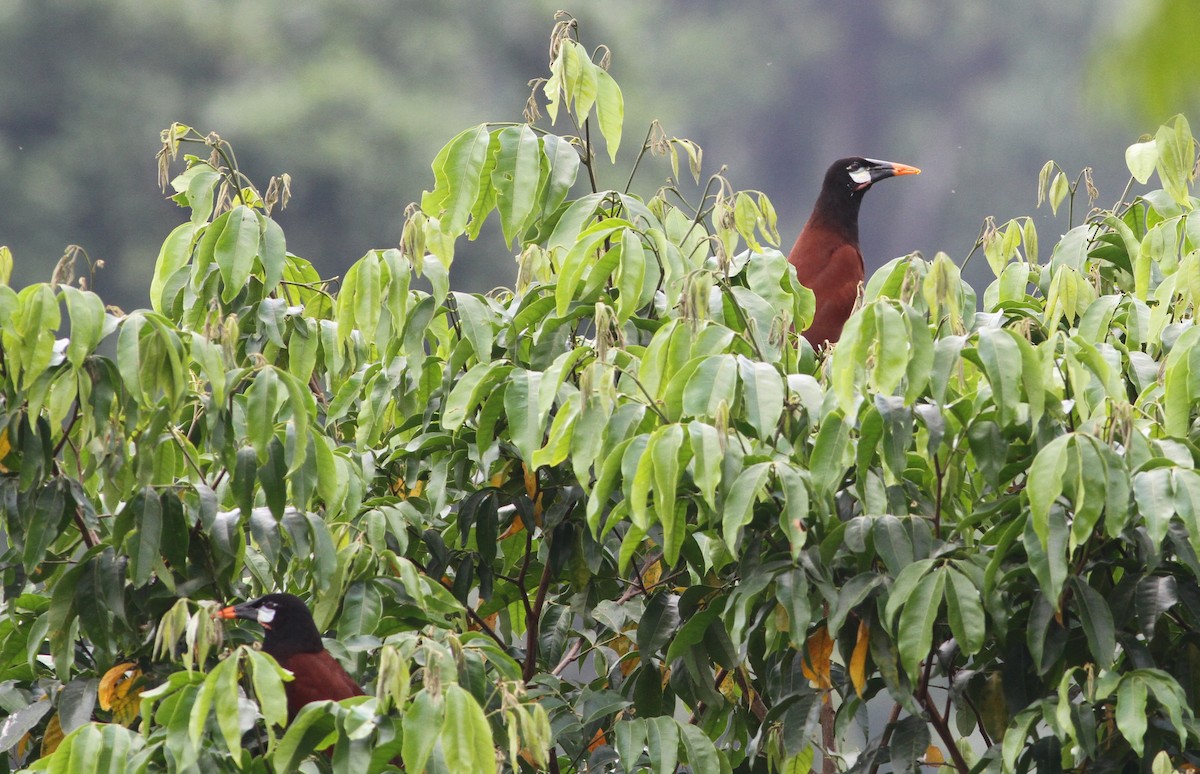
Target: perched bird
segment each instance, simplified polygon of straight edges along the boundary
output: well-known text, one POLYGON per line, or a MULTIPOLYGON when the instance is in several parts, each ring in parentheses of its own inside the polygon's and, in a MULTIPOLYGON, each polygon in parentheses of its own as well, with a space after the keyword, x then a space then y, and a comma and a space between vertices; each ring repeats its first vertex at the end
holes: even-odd
POLYGON ((242 604, 221 609, 217 615, 225 620, 238 618, 256 621, 266 630, 262 648, 295 677, 285 684, 289 722, 293 720, 303 706, 313 701, 338 700, 364 694, 360 687, 324 647, 321 636, 310 612, 302 600, 291 594, 273 593, 242 604))
POLYGON ((857 299, 858 287, 865 277, 863 258, 859 245, 858 218, 863 195, 874 183, 893 176, 919 174, 919 169, 903 164, 849 156, 834 162, 827 170, 819 197, 789 256, 789 262, 795 267, 799 281, 814 292, 816 308, 812 324, 802 335, 815 347, 837 341, 857 299))

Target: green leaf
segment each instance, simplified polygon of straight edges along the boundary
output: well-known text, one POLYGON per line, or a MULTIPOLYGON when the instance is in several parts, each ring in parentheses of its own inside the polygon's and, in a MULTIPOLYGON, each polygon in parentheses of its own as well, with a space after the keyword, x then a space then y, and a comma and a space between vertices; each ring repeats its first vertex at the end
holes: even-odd
POLYGON ((1070 436, 1065 435, 1054 439, 1037 453, 1030 468, 1026 490, 1029 499, 1032 528, 1045 548, 1049 537, 1050 507, 1063 491, 1063 478, 1067 465, 1067 452, 1070 436))
POLYGON ((665 591, 651 596, 637 628, 636 639, 638 650, 643 659, 648 659, 654 655, 675 636, 681 621, 678 606, 679 599, 677 595, 665 591))
POLYGON ((877 301, 875 319, 876 324, 874 352, 875 356, 875 367, 871 373, 871 383, 875 390, 885 395, 891 395, 898 387, 906 372, 909 361, 909 338, 902 316, 891 304, 877 301))
POLYGON ((670 663, 683 656, 686 651, 702 642, 709 625, 718 620, 722 611, 720 605, 711 605, 706 608, 689 616, 673 637, 666 653, 666 662, 670 663))
POLYGON ((171 276, 188 264, 199 228, 197 224, 189 222, 179 225, 170 233, 160 249, 151 281, 150 296, 152 307, 156 312, 164 313, 164 306, 167 300, 162 295, 171 276))
POLYGON ((511 440, 526 463, 532 464, 535 452, 542 446, 544 431, 544 417, 539 410, 537 397, 543 373, 519 368, 510 372, 509 379, 504 398, 504 407, 509 424, 511 440))
POLYGON ((135 508, 136 531, 133 536, 137 539, 130 547, 131 580, 135 586, 143 586, 148 582, 154 567, 160 563, 160 543, 162 535, 162 506, 157 493, 149 487, 142 491, 142 496, 129 506, 135 508))
POLYGON ((814 445, 809 464, 813 494, 818 499, 830 496, 841 482, 846 469, 843 456, 849 443, 849 428, 843 420, 843 413, 839 410, 835 410, 824 417, 814 445))
POLYGON ((1187 119, 1182 115, 1176 115, 1171 124, 1161 126, 1155 136, 1155 142, 1158 152, 1156 167, 1163 187, 1175 202, 1190 209, 1190 188, 1195 158, 1195 148, 1194 141, 1187 119))
POLYGON ((1126 149, 1125 156, 1126 164, 1131 174, 1138 183, 1145 185, 1156 168, 1158 160, 1158 153, 1157 142, 1153 139, 1132 144, 1126 149))
POLYGON ((676 769, 678 760, 679 734, 679 727, 673 718, 664 716, 658 716, 647 719, 647 749, 652 767, 656 774, 672 774, 676 769))
POLYGON ((561 249, 565 250, 571 248, 577 241, 580 234, 597 214, 597 208, 606 197, 613 193, 609 191, 600 191, 580 198, 572 202, 560 217, 546 245, 547 250, 561 249))
POLYGON ((946 577, 946 570, 939 570, 922 577, 905 603, 899 619, 897 642, 902 665, 910 678, 915 681, 919 675, 919 668, 922 661, 929 656, 933 638, 933 630, 941 604, 946 577))
POLYGON ((625 699, 619 692, 611 690, 595 690, 585 687, 580 696, 577 704, 582 724, 587 725, 613 715, 630 706, 631 702, 625 699))
POLYGON ((616 316, 618 324, 626 322, 641 305, 647 269, 647 263, 641 237, 631 229, 625 229, 621 236, 621 260, 617 268, 617 285, 619 294, 616 306, 616 316))
POLYGON ((446 688, 445 701, 445 720, 441 730, 441 742, 448 772, 452 774, 482 774, 486 772, 496 772, 496 760, 492 742, 492 735, 486 716, 471 694, 458 685, 452 684, 446 688))
POLYGON ((776 426, 783 411, 784 397, 784 388, 782 379, 774 367, 768 363, 756 362, 742 356, 737 356, 738 367, 743 387, 747 419, 758 432, 759 439, 768 439, 775 433, 776 426))
POLYGON ((720 772, 728 768, 728 763, 724 762, 713 743, 700 728, 689 723, 681 723, 679 726, 686 756, 686 761, 693 772, 720 772))
POLYGON ((981 600, 981 592, 966 574, 952 568, 947 571, 948 582, 945 589, 945 594, 947 605, 947 615, 952 632, 966 656, 980 652, 987 636, 986 621, 981 600))
POLYGON ((209 164, 201 163, 192 166, 172 181, 171 186, 178 192, 183 193, 186 205, 192 209, 191 224, 200 225, 206 222, 214 211, 216 185, 221 179, 220 173, 209 164))
POLYGON ((606 141, 610 161, 615 164, 616 155, 621 141, 624 116, 623 95, 617 83, 607 72, 597 68, 596 73, 596 110, 601 132, 606 141))
POLYGON ((1013 336, 1007 329, 984 329, 979 332, 978 350, 992 393, 992 398, 1002 425, 1007 425, 1014 421, 1020 396, 1019 387, 1022 371, 1022 362, 1020 349, 1013 336))
POLYGON ((908 716, 893 724, 891 740, 888 746, 893 772, 917 772, 922 771, 921 763, 930 744, 930 732, 928 723, 922 716, 908 716))
MULTIPOLYGON (((299 771, 301 762, 315 752, 316 746, 336 730, 334 718, 328 711, 323 703, 317 702, 306 705, 288 726, 286 732, 276 746, 271 758, 276 771, 299 771)), ((286 708, 286 701, 282 706, 286 708)))
POLYGON ((1116 646, 1115 628, 1112 613, 1104 597, 1080 578, 1071 578, 1068 582, 1079 605, 1077 610, 1092 654, 1098 667, 1107 670, 1112 667, 1116 646))
POLYGON ((287 261, 286 242, 283 230, 274 220, 260 212, 256 212, 260 230, 260 242, 258 256, 264 272, 263 283, 265 292, 273 292, 277 287, 285 271, 287 261))
MULTIPOLYGON (((443 696, 434 696, 427 687, 416 695, 404 714, 402 759, 406 770, 413 772, 423 771, 431 753, 440 736, 448 714, 443 696)), ((491 736, 488 730, 487 739, 491 736)))
POLYGON ((1044 542, 1035 532, 1032 519, 1026 520, 1022 538, 1028 558, 1029 566, 1037 579, 1044 596, 1052 601, 1054 609, 1058 609, 1062 590, 1068 571, 1068 526, 1061 510, 1056 507, 1057 517, 1049 520, 1047 537, 1044 542))
POLYGON ((1118 728, 1136 755, 1142 756, 1144 749, 1144 738, 1149 719, 1147 708, 1148 690, 1140 675, 1135 672, 1123 675, 1117 690, 1115 717, 1118 728))
POLYGON ((683 427, 677 423, 657 429, 652 436, 647 455, 652 461, 654 486, 654 505, 662 524, 664 559, 667 565, 675 565, 685 535, 675 530, 671 515, 675 509, 680 466, 687 463, 681 457, 684 436, 683 427))
POLYGON ((783 533, 788 539, 793 560, 798 561, 807 539, 810 508, 808 488, 804 477, 796 467, 782 463, 775 465, 775 472, 784 495, 785 502, 784 507, 780 512, 780 526, 783 533))
POLYGON ((344 344, 350 340, 355 331, 359 331, 369 343, 375 340, 382 310, 382 274, 378 254, 373 251, 366 254, 347 271, 342 290, 337 299, 338 329, 339 341, 344 344))
POLYGON ((1026 743, 1029 733, 1034 724, 1041 719, 1042 709, 1040 705, 1035 705, 1026 708, 1017 714, 1008 727, 1003 737, 1002 748, 1002 760, 1005 773, 1014 771, 1019 756, 1031 746, 1026 743))
POLYGON ((495 319, 486 302, 477 296, 458 292, 452 293, 462 329, 462 334, 471 344, 477 360, 482 364, 492 359, 492 350, 495 337, 495 319))
MULTIPOLYGON (((29 526, 25 536, 25 544, 23 554, 23 563, 26 574, 32 574, 45 559, 47 550, 67 526, 70 516, 76 507, 66 495, 65 488, 61 483, 46 484, 37 495, 33 512, 25 517, 29 519, 29 526)), ((131 504, 125 507, 134 507, 139 501, 135 498, 131 504)))
POLYGON ((432 164, 435 177, 435 191, 423 193, 421 204, 422 211, 430 217, 438 219, 440 232, 454 236, 463 233, 482 183, 481 176, 486 162, 491 139, 487 124, 482 124, 464 131, 451 140, 439 153, 432 164))
POLYGON ((752 521, 754 505, 764 489, 771 467, 771 463, 757 463, 743 470, 730 486, 722 510, 722 536, 727 547, 732 554, 737 555, 742 529, 752 521))
MULTIPOLYGON (((555 287, 556 312, 559 317, 566 317, 572 301, 578 300, 583 294, 579 292, 586 277, 590 283, 594 276, 601 276, 601 262, 597 260, 596 251, 604 249, 605 243, 621 230, 629 226, 628 222, 617 219, 608 219, 580 233, 578 239, 562 259, 557 283, 555 287)), ((604 267, 610 272, 615 269, 617 263, 613 262, 604 267)))
POLYGON ((732 406, 737 382, 737 361, 733 355, 713 355, 702 360, 688 380, 684 389, 682 407, 685 414, 701 419, 707 420, 716 416, 719 407, 723 402, 727 407, 732 406))
POLYGON ((634 771, 638 760, 641 756, 645 747, 647 732, 647 720, 642 718, 628 720, 621 720, 614 724, 616 742, 615 747, 619 758, 626 771, 634 771))
POLYGON ((244 290, 252 271, 259 244, 259 225, 254 211, 245 205, 240 205, 228 213, 228 217, 215 244, 213 256, 223 280, 222 302, 229 303, 244 290))
POLYGON ((1059 207, 1069 192, 1069 182, 1064 173, 1058 172, 1054 177, 1050 185, 1048 196, 1052 214, 1056 215, 1059 207))
POLYGON ((706 504, 713 510, 717 510, 716 491, 721 482, 722 466, 724 455, 720 435, 714 426, 697 421, 688 424, 689 437, 692 454, 692 472, 693 478, 706 504))
POLYGON ((511 247, 514 238, 525 231, 531 218, 537 210, 539 192, 549 171, 544 164, 545 158, 536 135, 527 124, 507 127, 499 131, 499 147, 490 181, 496 192, 497 210, 506 243, 511 247))
POLYGON ((265 368, 258 372, 246 393, 247 436, 258 457, 260 463, 266 462, 269 443, 274 436, 276 407, 278 398, 278 379, 273 368, 265 368))
POLYGON ((460 378, 456 380, 452 389, 444 404, 441 422, 443 428, 450 431, 455 431, 463 425, 469 413, 473 412, 491 393, 492 389, 499 383, 503 382, 513 368, 498 361, 491 361, 477 364, 471 368, 460 378))
POLYGON ((884 613, 885 624, 889 627, 893 625, 897 614, 907 605, 912 593, 925 576, 933 567, 934 559, 921 559, 907 566, 897 575, 888 596, 884 613))
POLYGON ((543 220, 556 211, 563 202, 575 182, 580 164, 580 154, 567 139, 554 135, 546 135, 541 138, 542 150, 549 164, 550 171, 544 189, 540 215, 543 220))

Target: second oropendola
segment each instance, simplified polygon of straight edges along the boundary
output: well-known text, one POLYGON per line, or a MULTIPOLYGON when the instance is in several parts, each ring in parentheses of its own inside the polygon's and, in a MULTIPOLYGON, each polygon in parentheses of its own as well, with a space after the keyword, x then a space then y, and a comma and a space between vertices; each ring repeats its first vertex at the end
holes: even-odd
POLYGON ((293 674, 293 680, 285 684, 289 722, 293 720, 303 706, 311 702, 327 700, 336 701, 365 693, 324 647, 320 633, 308 608, 300 598, 290 594, 273 593, 242 604, 221 609, 218 614, 223 619, 244 619, 256 621, 264 628, 263 650, 293 674))
POLYGON ((814 292, 816 308, 812 324, 802 334, 815 347, 838 340, 845 322, 853 310, 865 272, 858 234, 858 217, 863 195, 875 183, 888 177, 921 173, 918 168, 898 163, 849 156, 834 162, 827 171, 818 199, 789 256, 789 261, 796 270, 799 281, 814 292))

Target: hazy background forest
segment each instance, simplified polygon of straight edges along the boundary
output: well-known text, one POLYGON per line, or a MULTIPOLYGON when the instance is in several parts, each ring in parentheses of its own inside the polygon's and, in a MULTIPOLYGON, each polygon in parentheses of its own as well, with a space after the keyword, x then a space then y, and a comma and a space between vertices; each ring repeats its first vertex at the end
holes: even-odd
MULTIPOLYGON (((376 0, 147 3, 142 0, 0 0, 0 241, 16 253, 15 286, 46 279, 66 244, 77 243, 106 265, 94 287, 110 304, 144 307, 151 269, 161 241, 182 215, 156 188, 158 132, 176 120, 230 139, 244 169, 259 183, 278 171, 292 174, 294 199, 280 218, 292 252, 312 260, 324 276, 336 275, 368 249, 398 242, 405 206, 433 184, 429 164, 438 148, 465 126, 485 121, 520 120, 530 79, 546 74, 546 41, 559 0, 411 0, 399 3, 376 0)), ((916 164, 926 174, 871 194, 862 223, 868 270, 909 250, 946 251, 958 262, 968 253, 986 214, 1002 219, 1033 211, 1038 169, 1050 157, 1071 173, 1094 162, 1101 203, 1111 206, 1125 186, 1123 149, 1143 131, 1196 104, 1196 92, 1178 72, 1198 69, 1187 0, 1034 4, 1011 0, 948 2, 937 0, 766 0, 755 2, 606 0, 567 7, 580 20, 583 43, 613 46, 612 71, 624 88, 627 114, 623 164, 600 185, 622 187, 647 123, 659 118, 668 132, 703 145, 706 173, 724 164, 735 187, 764 189, 777 207, 785 251, 803 223, 829 160, 852 153, 916 164)), ((512 259, 463 247, 454 268, 453 286, 473 292, 512 282, 512 259)), ((638 174, 642 190, 653 190, 671 171, 664 162, 638 174)), ((1046 241, 1066 228, 1065 221, 1046 230, 1046 241)))

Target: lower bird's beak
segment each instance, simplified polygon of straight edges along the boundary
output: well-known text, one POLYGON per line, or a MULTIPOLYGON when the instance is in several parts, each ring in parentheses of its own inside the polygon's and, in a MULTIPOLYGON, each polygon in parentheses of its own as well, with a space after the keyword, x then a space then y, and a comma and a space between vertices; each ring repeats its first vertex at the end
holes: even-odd
POLYGON ((912 166, 900 163, 891 163, 893 177, 894 176, 907 175, 914 175, 922 173, 920 169, 912 166))

